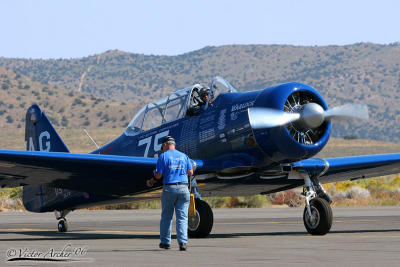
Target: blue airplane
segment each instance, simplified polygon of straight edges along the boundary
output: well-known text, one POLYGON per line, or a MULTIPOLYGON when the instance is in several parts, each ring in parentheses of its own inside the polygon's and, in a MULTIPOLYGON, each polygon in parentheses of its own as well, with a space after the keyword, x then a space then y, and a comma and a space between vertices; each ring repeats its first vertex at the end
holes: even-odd
POLYGON ((400 153, 336 158, 312 158, 327 145, 331 130, 331 119, 368 119, 367 106, 360 104, 350 104, 329 109, 323 97, 313 88, 305 84, 293 82, 278 85, 255 91, 239 92, 223 78, 215 77, 209 87, 197 84, 175 92, 164 98, 146 105, 136 114, 121 136, 88 154, 70 153, 44 113, 36 104, 27 109, 25 136, 27 151, 0 150, 0 187, 23 186, 23 202, 26 209, 32 212, 55 212, 59 232, 67 231, 66 215, 73 210, 97 205, 155 199, 161 195, 161 183, 152 188, 146 187, 146 180, 150 178, 160 152, 162 138, 168 135, 174 137, 177 143, 177 149, 189 155, 196 167, 190 188, 195 195, 195 210, 189 218, 189 236, 194 237, 207 237, 211 231, 213 224, 213 214, 210 207, 200 196, 238 196, 273 193, 302 186, 305 197, 303 219, 306 230, 313 235, 323 235, 329 232, 332 222, 331 198, 320 184, 337 181, 350 180, 400 173, 400 153))

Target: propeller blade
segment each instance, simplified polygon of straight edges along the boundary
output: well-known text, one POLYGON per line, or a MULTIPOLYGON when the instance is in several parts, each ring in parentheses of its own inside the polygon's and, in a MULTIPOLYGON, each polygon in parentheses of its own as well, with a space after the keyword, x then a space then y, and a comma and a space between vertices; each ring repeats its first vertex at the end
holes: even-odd
POLYGON ((343 120, 351 118, 363 120, 369 120, 368 109, 367 105, 363 104, 348 104, 336 107, 335 107, 324 112, 324 116, 326 120, 334 119, 337 120, 343 120))
POLYGON ((260 108, 254 107, 248 109, 248 113, 250 124, 253 129, 269 128, 274 127, 285 125, 292 122, 297 120, 300 118, 300 114, 296 113, 289 113, 282 111, 273 109, 265 108, 260 108))

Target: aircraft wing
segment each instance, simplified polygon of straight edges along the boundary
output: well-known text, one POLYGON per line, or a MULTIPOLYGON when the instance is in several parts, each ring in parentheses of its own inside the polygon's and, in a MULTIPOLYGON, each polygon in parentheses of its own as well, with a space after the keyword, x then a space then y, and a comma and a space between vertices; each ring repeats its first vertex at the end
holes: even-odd
POLYGON ((325 183, 338 181, 360 179, 400 173, 400 153, 390 154, 368 155, 347 157, 331 158, 323 158, 325 159, 314 158, 303 160, 292 164, 292 169, 300 171, 305 171, 311 174, 321 175, 320 179, 321 183, 325 183))
MULTIPOLYGON (((57 152, 25 151, 7 150, 0 150, 0 187, 12 187, 28 185, 48 184, 50 186, 57 188, 61 188, 84 192, 89 192, 120 196, 131 194, 145 193, 153 190, 162 184, 161 183, 152 188, 146 187, 146 181, 152 177, 157 162, 157 158, 150 158, 96 154, 84 154, 57 152)), ((219 165, 207 161, 195 160, 198 169, 196 173, 215 172, 219 165)))
POLYGON ((146 180, 152 177, 152 172, 155 168, 157 159, 153 158, 130 157, 92 154, 81 154, 56 152, 23 151, 5 150, 0 150, 0 187, 11 187, 38 184, 48 184, 54 187, 86 192, 104 193, 110 195, 125 195, 134 192, 142 191, 144 192, 150 189, 146 187, 146 180))
MULTIPOLYGON (((47 184, 53 187, 85 192, 92 192, 118 196, 148 192, 156 189, 146 187, 146 180, 150 178, 155 167, 157 159, 153 158, 132 157, 122 156, 91 154, 83 154, 55 152, 0 150, 0 187, 11 187, 29 185, 47 184)), ((360 156, 322 159, 314 158, 304 160, 291 164, 294 170, 306 172, 317 175, 321 175, 320 180, 323 183, 372 177, 400 173, 400 153, 394 154, 368 155, 360 156)), ((197 165, 197 174, 214 172, 221 168, 220 162, 195 160, 197 165)))

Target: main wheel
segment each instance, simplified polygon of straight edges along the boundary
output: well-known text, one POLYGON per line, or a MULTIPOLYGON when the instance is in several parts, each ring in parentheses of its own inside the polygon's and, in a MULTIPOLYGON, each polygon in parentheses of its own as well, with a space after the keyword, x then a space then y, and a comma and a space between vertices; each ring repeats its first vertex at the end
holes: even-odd
POLYGON ((198 199, 195 200, 196 215, 194 216, 189 216, 188 221, 188 231, 189 237, 196 238, 202 238, 207 237, 210 233, 212 229, 213 225, 213 213, 211 208, 205 201, 198 199))
POLYGON ((325 199, 319 198, 315 198, 310 201, 310 207, 313 218, 310 217, 306 206, 303 213, 303 220, 306 230, 312 235, 324 235, 329 232, 332 225, 332 218, 333 220, 332 210, 329 204, 325 199))
POLYGON ((58 226, 58 231, 61 232, 67 232, 68 228, 68 225, 66 219, 61 219, 60 221, 59 219, 58 226))

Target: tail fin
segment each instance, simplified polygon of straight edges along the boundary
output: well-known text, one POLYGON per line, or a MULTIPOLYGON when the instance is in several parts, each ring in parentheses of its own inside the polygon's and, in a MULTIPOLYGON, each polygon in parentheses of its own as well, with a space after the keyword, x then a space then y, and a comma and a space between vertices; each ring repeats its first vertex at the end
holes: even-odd
POLYGON ((26 117, 26 121, 25 136, 26 146, 27 150, 33 151, 60 152, 70 152, 66 146, 63 142, 60 137, 55 130, 46 116, 44 112, 42 112, 38 105, 34 104, 27 110, 26 117))
MULTIPOLYGON (((49 121, 44 112, 42 112, 38 105, 35 104, 28 108, 26 115, 26 125, 25 132, 26 148, 31 151, 62 152, 70 152, 49 121)), ((62 189, 56 189, 47 185, 27 185, 23 187, 23 196, 22 194, 23 203, 26 209, 33 212, 39 212, 50 211, 46 206, 53 204, 57 201, 57 190, 64 190, 62 189)))

